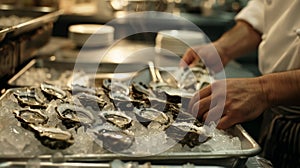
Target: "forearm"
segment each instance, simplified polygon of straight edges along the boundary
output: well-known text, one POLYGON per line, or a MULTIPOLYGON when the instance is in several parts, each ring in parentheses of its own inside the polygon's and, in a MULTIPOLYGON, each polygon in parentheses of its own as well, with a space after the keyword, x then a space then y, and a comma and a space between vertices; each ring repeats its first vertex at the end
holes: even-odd
POLYGON ((261 85, 270 106, 289 105, 300 105, 300 70, 291 70, 293 71, 289 71, 283 72, 270 74, 259 77, 260 79, 261 85))
POLYGON ((226 63, 233 59, 234 59, 246 53, 254 50, 258 48, 258 46, 261 41, 261 34, 255 30, 252 26, 247 23, 243 21, 237 21, 237 24, 230 30, 221 36, 218 40, 214 42, 214 44, 219 52, 223 63, 226 63))

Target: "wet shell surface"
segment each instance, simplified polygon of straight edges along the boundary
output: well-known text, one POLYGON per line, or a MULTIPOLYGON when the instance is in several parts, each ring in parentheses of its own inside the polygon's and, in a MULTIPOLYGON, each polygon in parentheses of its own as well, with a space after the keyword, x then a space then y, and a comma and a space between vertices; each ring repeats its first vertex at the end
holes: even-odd
POLYGON ((21 107, 25 107, 28 106, 32 108, 46 108, 46 99, 42 93, 40 89, 36 88, 29 88, 29 89, 17 91, 13 93, 16 98, 18 102, 21 107))
POLYGON ((101 129, 103 130, 98 130, 94 132, 94 134, 97 138, 103 142, 103 148, 112 152, 120 152, 131 147, 134 141, 134 136, 124 131, 120 131, 101 129))
POLYGON ((125 113, 118 111, 104 111, 99 113, 99 116, 102 118, 106 121, 122 129, 124 129, 129 128, 132 124, 132 118, 125 114, 125 113))
POLYGON ((177 141, 183 145, 186 145, 192 148, 193 147, 199 145, 205 141, 209 138, 206 133, 205 129, 202 127, 197 126, 191 123, 182 122, 180 123, 174 123, 171 125, 166 129, 166 133, 168 136, 169 137, 177 141))
POLYGON ((40 110, 36 109, 32 109, 28 107, 27 108, 23 108, 18 110, 15 110, 14 113, 16 118, 23 123, 28 124, 32 124, 37 125, 42 124, 46 124, 48 120, 49 119, 47 115, 46 115, 40 110))
POLYGON ((67 92, 65 91, 61 88, 57 86, 53 85, 49 83, 43 82, 40 87, 43 92, 48 98, 49 99, 63 99, 67 97, 67 92))
POLYGON ((72 134, 68 131, 65 131, 59 128, 50 127, 38 126, 37 126, 30 124, 29 127, 35 132, 35 136, 40 140, 43 145, 48 147, 52 149, 65 149, 74 144, 74 138, 72 134))
POLYGON ((62 103, 64 104, 59 104, 55 109, 59 117, 62 121, 64 125, 68 128, 76 127, 80 127, 82 125, 88 125, 92 124, 95 120, 94 114, 90 111, 83 107, 74 104, 62 103))

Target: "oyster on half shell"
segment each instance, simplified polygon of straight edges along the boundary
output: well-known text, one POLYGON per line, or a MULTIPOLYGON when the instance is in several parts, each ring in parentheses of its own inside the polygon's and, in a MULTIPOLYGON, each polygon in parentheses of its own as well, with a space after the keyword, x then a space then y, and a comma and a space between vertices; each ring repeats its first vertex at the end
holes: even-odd
POLYGON ((117 111, 103 111, 99 113, 99 116, 108 122, 122 129, 124 129, 129 128, 132 124, 132 118, 127 115, 123 112, 117 111))
POLYGON ((156 122, 162 125, 168 125, 170 122, 170 118, 164 113, 155 109, 151 108, 146 108, 142 109, 138 109, 133 112, 135 113, 138 121, 145 126, 146 126, 151 122, 156 122))
POLYGON ((15 117, 21 122, 27 124, 32 124, 37 125, 42 124, 46 124, 49 118, 49 117, 42 112, 41 111, 41 110, 36 109, 32 109, 28 107, 24 108, 23 108, 16 110, 14 110, 15 117))
POLYGON ((107 100, 105 100, 101 97, 94 95, 82 92, 83 93, 79 93, 75 96, 80 102, 84 107, 89 107, 95 111, 99 111, 103 109, 107 103, 107 100))
POLYGON ((99 129, 94 129, 92 132, 97 139, 102 141, 103 143, 103 148, 112 152, 120 152, 125 150, 131 147, 135 139, 133 135, 126 131, 118 130, 99 129))
POLYGON ((83 125, 88 125, 92 124, 95 120, 94 114, 90 111, 83 107, 77 105, 65 103, 61 104, 60 104, 55 107, 56 113, 57 111, 58 116, 62 121, 62 122, 67 128, 71 128, 73 127, 77 128, 83 125))
POLYGON ((13 94, 16 98, 18 102, 18 103, 21 107, 25 107, 28 106, 32 108, 42 108, 44 109, 48 106, 46 105, 47 101, 46 98, 45 98, 40 89, 36 88, 29 88, 24 91, 22 90, 13 92, 13 94))
POLYGON ((193 147, 199 145, 205 141, 209 138, 207 135, 206 131, 203 127, 199 126, 197 126, 191 123, 182 122, 180 123, 174 123, 167 128, 166 131, 167 136, 177 141, 183 145, 186 145, 192 148, 193 147))
POLYGON ((59 128, 49 127, 42 126, 38 126, 31 124, 29 124, 29 126, 33 131, 34 132, 36 137, 43 145, 52 149, 65 149, 74 144, 74 138, 72 134, 68 131, 65 131, 59 128))
POLYGON ((63 89, 59 87, 46 82, 42 82, 40 86, 42 91, 47 97, 49 100, 54 99, 63 99, 67 97, 67 92, 63 90, 63 89))

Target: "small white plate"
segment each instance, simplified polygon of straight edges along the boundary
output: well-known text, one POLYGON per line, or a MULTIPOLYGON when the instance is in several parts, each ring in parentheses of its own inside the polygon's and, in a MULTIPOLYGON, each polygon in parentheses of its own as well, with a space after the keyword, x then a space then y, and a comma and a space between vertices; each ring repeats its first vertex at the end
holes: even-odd
POLYGON ((178 55, 178 56, 182 56, 188 48, 192 46, 199 45, 207 43, 207 41, 206 36, 202 32, 186 30, 163 30, 158 32, 156 39, 156 45, 155 47, 157 52, 161 54, 165 55, 168 53, 174 53, 178 55), (168 51, 170 52, 166 52, 166 50, 168 51))
POLYGON ((77 25, 71 25, 69 28, 69 37, 77 46, 96 47, 100 47, 109 45, 113 43, 114 39, 114 29, 112 26, 96 24, 79 24, 77 25))

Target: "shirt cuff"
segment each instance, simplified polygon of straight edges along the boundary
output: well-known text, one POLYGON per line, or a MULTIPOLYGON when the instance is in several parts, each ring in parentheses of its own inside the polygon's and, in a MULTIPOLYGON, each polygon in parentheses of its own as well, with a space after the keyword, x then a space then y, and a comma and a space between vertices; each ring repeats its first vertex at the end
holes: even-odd
POLYGON ((235 20, 243 20, 247 22, 251 25, 252 25, 254 29, 255 29, 261 33, 263 33, 263 29, 264 13, 264 4, 263 0, 250 0, 245 8, 244 8, 236 15, 235 20))

